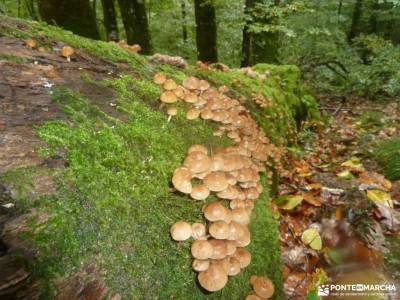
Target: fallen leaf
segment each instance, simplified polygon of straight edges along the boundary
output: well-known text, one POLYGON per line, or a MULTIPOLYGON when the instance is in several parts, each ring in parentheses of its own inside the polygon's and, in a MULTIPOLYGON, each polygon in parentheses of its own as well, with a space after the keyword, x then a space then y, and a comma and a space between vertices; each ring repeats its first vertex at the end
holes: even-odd
POLYGON ((322 248, 322 241, 320 236, 318 232, 315 228, 311 228, 304 231, 301 237, 301 239, 305 244, 309 246, 313 249, 316 250, 321 250, 322 248))
POLYGON ((367 198, 375 203, 379 203, 384 205, 385 206, 393 208, 393 202, 389 193, 379 190, 367 190, 367 198))
POLYGON ((321 201, 316 198, 312 193, 303 193, 302 196, 303 194, 303 199, 308 203, 315 206, 320 206, 322 205, 321 201))
POLYGON ((300 204, 303 200, 303 196, 299 195, 283 195, 285 196, 281 196, 276 199, 276 203, 281 209, 290 210, 294 208, 300 204))
POLYGON ((337 174, 337 177, 342 178, 340 179, 350 180, 355 178, 353 174, 348 170, 344 170, 346 171, 343 171, 337 174))

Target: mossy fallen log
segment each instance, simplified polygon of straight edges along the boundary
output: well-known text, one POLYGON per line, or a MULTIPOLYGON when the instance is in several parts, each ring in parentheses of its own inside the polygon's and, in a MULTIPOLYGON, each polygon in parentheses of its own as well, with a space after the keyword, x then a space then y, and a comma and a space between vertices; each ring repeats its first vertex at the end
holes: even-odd
MULTIPOLYGON (((299 70, 293 66, 259 65, 253 68, 260 76, 250 77, 239 70, 219 71, 190 66, 182 70, 169 65, 154 65, 147 58, 128 51, 115 44, 89 40, 51 26, 0 17, 1 32, 0 43, 7 41, 11 48, 3 47, 0 56, 9 69, 29 71, 46 78, 37 91, 54 113, 37 120, 29 120, 23 125, 36 131, 38 143, 23 151, 32 151, 36 154, 31 163, 12 164, 12 168, 0 174, 0 183, 14 191, 12 201, 16 207, 11 214, 24 216, 11 219, 4 227, 2 237, 11 240, 9 228, 33 210, 47 217, 45 222, 30 217, 29 227, 24 223, 24 234, 15 234, 14 240, 27 240, 36 254, 28 258, 27 269, 31 277, 39 280, 41 297, 65 299, 66 295, 72 295, 71 286, 76 286, 77 279, 90 283, 87 289, 99 297, 131 299, 243 299, 250 290, 249 277, 254 274, 270 276, 276 286, 275 299, 283 298, 278 226, 269 207, 269 177, 265 174, 261 177, 265 190, 256 204, 251 224, 252 242, 249 247, 253 257, 252 264, 241 274, 231 279, 223 291, 207 294, 197 285, 196 274, 191 270, 190 242, 175 243, 169 236, 169 227, 176 221, 182 219, 192 222, 203 222, 201 211, 202 202, 193 201, 189 197, 171 191, 171 176, 175 168, 181 164, 188 148, 194 144, 203 144, 212 149, 233 144, 230 139, 213 135, 217 124, 200 119, 188 121, 185 116, 186 104, 177 104, 178 114, 168 121, 167 106, 159 103, 160 89, 152 80, 154 73, 161 72, 181 83, 186 76, 193 75, 206 80, 214 87, 228 86, 231 96, 239 99, 274 143, 283 146, 296 142, 296 134, 305 122, 318 117, 317 105, 300 81, 299 70), (72 46, 76 51, 70 62, 60 57, 58 49, 64 45, 72 46), (23 41, 29 38, 34 39, 45 52, 26 48, 23 41), (53 183, 39 193, 38 185, 48 182, 50 177, 53 183), (52 65, 51 71, 35 68, 35 61, 44 66, 52 65)), ((5 119, 20 112, 16 110, 4 114, 5 119)), ((31 105, 35 105, 36 94, 31 96, 31 105)), ((80 285, 76 294, 85 290, 85 286, 80 285)), ((6 125, 1 129, 6 132, 13 128, 6 125)), ((6 161, 13 159, 11 155, 1 158, 6 161)), ((81 293, 78 299, 86 299, 81 293)))

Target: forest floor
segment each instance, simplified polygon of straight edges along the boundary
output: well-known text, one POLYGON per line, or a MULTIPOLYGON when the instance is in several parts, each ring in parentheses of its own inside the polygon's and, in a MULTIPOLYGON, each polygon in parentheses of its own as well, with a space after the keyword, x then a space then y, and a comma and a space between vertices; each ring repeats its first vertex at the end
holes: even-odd
MULTIPOLYGON (((397 288, 400 280, 400 240, 398 236, 400 221, 400 181, 391 182, 384 177, 382 168, 377 163, 373 154, 376 144, 383 139, 400 136, 400 104, 395 102, 378 102, 355 98, 346 102, 338 101, 320 101, 320 105, 326 124, 314 132, 308 131, 303 133, 301 150, 293 149, 290 161, 293 168, 283 175, 279 189, 279 196, 272 205, 280 218, 280 234, 284 267, 284 289, 288 299, 304 299, 309 290, 325 283, 372 284, 383 282, 397 282, 397 288)), ((310 293, 307 299, 318 299, 316 291, 310 293)), ((367 296, 361 299, 382 299, 367 296)), ((399 294, 390 299, 398 299, 399 294)))

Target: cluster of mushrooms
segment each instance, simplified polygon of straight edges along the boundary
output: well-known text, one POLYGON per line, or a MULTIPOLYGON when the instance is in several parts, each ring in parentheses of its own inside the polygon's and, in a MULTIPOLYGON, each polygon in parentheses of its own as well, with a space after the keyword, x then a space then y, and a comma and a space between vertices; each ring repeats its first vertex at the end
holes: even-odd
MULTIPOLYGON (((192 266, 195 271, 199 272, 198 279, 201 286, 208 291, 218 291, 226 285, 229 276, 234 276, 249 265, 251 261, 251 254, 245 247, 249 245, 251 240, 251 235, 248 227, 255 201, 263 191, 259 173, 265 171, 269 162, 279 159, 279 151, 268 139, 252 118, 248 110, 237 100, 225 95, 230 91, 225 85, 216 90, 207 81, 191 76, 186 78, 181 85, 161 74, 157 73, 154 77, 154 82, 162 87, 163 91, 160 97, 161 102, 171 104, 181 101, 191 104, 186 114, 186 118, 190 120, 200 118, 217 122, 222 125, 213 134, 219 136, 225 134, 234 141, 234 145, 225 148, 209 149, 202 145, 197 144, 190 147, 182 165, 175 170, 172 177, 172 184, 177 191, 188 195, 195 200, 204 201, 212 194, 219 199, 204 205, 202 211, 206 220, 206 224, 197 223, 191 224, 184 221, 179 221, 172 225, 170 231, 172 238, 176 241, 182 241, 192 238, 191 253, 194 258, 192 266)), ((175 115, 177 111, 176 107, 170 106, 167 111, 170 116, 175 115)))

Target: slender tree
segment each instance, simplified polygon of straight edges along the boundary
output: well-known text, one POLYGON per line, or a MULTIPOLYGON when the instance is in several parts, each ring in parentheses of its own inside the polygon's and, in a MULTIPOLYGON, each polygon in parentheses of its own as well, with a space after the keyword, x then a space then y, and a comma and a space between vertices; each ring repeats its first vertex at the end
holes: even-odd
MULTIPOLYGON (((247 17, 247 20, 243 30, 242 57, 242 61, 241 63, 242 67, 249 66, 259 63, 278 63, 279 37, 279 32, 274 32, 262 31, 258 33, 252 32, 251 27, 255 24, 263 24, 272 25, 277 21, 266 11, 254 13, 258 4, 265 4, 265 0, 246 0, 245 5, 245 13, 247 17)), ((275 0, 272 5, 279 6, 280 2, 279 0, 275 0)), ((265 10, 265 6, 263 6, 262 10, 265 10)))
POLYGON ((347 40, 350 42, 351 42, 353 38, 357 36, 360 31, 360 21, 362 13, 363 7, 363 0, 357 0, 354 7, 353 13, 351 26, 347 36, 347 40))
POLYGON ((186 0, 181 0, 181 4, 182 22, 182 36, 184 44, 186 44, 188 39, 188 35, 186 21, 186 0))
POLYGON ((114 2, 113 0, 102 0, 104 22, 104 24, 108 41, 116 41, 119 39, 119 35, 117 21, 117 17, 114 2))
POLYGON ((196 31, 196 41, 197 45, 198 59, 204 62, 218 62, 217 40, 216 17, 215 8, 211 0, 195 0, 195 9, 196 31))
POLYGON ((79 35, 95 39, 99 39, 100 38, 95 18, 89 0, 38 0, 38 7, 41 18, 48 23, 62 27, 79 35))
POLYGON ((139 44, 142 48, 142 53, 147 54, 151 53, 151 41, 148 21, 146 11, 145 2, 142 0, 118 0, 121 12, 122 18, 126 33, 127 39, 128 44, 139 44))

